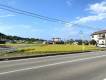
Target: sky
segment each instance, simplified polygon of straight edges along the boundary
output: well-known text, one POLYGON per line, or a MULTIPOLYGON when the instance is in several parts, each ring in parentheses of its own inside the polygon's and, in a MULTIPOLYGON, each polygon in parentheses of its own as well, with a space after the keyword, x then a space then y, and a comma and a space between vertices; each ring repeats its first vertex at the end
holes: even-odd
POLYGON ((34 13, 38 14, 52 18, 60 19, 61 20, 67 21, 70 23, 66 23, 54 22, 44 20, 34 17, 24 15, 11 12, 1 9, 0 10, 0 32, 9 35, 18 36, 22 37, 39 38, 46 39, 50 39, 54 37, 59 37, 63 39, 79 39, 81 38, 86 39, 90 39, 90 34, 91 34, 96 31, 106 29, 106 0, 0 0, 0 4, 8 5, 9 6, 19 9, 34 13), (79 24, 77 25, 74 24, 79 24))

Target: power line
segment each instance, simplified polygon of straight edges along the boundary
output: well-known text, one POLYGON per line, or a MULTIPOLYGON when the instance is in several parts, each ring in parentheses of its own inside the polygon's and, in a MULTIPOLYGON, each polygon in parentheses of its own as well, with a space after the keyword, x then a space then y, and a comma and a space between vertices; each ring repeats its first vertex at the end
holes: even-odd
POLYGON ((71 24, 79 27, 80 26, 84 26, 91 29, 97 29, 95 30, 100 29, 100 28, 93 27, 88 25, 83 25, 76 23, 71 23, 67 21, 62 20, 54 18, 46 17, 48 16, 43 16, 39 14, 34 13, 27 11, 22 10, 11 7, 3 4, 0 4, 0 9, 6 10, 11 12, 24 15, 38 18, 44 20, 45 20, 53 22, 57 22, 66 23, 70 23, 71 24))
POLYGON ((69 23, 69 22, 58 19, 48 17, 44 16, 34 13, 22 10, 18 9, 8 6, 1 4, 0 3, 0 8, 8 11, 16 13, 25 15, 38 18, 41 19, 49 21, 56 22, 69 23))

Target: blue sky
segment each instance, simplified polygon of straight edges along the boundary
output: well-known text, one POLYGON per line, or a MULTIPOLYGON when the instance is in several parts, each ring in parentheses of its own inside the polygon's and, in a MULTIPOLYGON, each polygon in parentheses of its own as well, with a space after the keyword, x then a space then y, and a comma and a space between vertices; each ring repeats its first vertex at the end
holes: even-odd
POLYGON ((81 37, 80 33, 82 32, 83 34, 84 39, 88 39, 90 38, 90 34, 95 31, 105 29, 106 25, 106 0, 0 0, 0 3, 3 4, 14 7, 15 8, 20 9, 38 14, 52 18, 55 18, 70 22, 71 23, 62 23, 62 24, 59 22, 51 22, 32 17, 24 15, 14 13, 10 12, 0 9, 0 32, 4 33, 8 35, 13 35, 25 37, 32 37, 37 38, 50 39, 53 37, 59 37, 63 39, 69 39, 71 38, 76 39, 80 39, 81 37), (77 25, 72 25, 74 24, 79 24, 77 25))

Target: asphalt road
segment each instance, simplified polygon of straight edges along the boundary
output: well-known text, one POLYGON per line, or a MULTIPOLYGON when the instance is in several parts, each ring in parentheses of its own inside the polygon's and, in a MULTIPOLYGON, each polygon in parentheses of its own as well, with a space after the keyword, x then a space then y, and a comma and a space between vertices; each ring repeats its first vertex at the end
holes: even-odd
POLYGON ((78 54, 73 54, 63 55, 53 56, 43 57, 27 59, 18 60, 8 61, 4 61, 0 62, 0 80, 106 80, 106 52, 104 51, 100 51, 102 52, 90 52, 78 54))

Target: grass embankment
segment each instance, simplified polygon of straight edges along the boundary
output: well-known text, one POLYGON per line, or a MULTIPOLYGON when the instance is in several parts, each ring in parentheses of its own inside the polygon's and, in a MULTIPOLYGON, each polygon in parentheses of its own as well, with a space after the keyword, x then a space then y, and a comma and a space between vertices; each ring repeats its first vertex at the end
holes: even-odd
POLYGON ((49 45, 35 44, 5 44, 4 46, 12 47, 15 48, 15 51, 10 52, 2 54, 1 52, 0 57, 8 57, 21 56, 25 56, 38 55, 53 54, 62 53, 60 54, 65 53, 72 53, 76 52, 91 51, 103 50, 105 49, 98 48, 92 45, 83 45, 85 46, 81 45, 71 45, 67 44, 66 46, 65 44, 59 45, 54 44, 56 45, 49 45))

